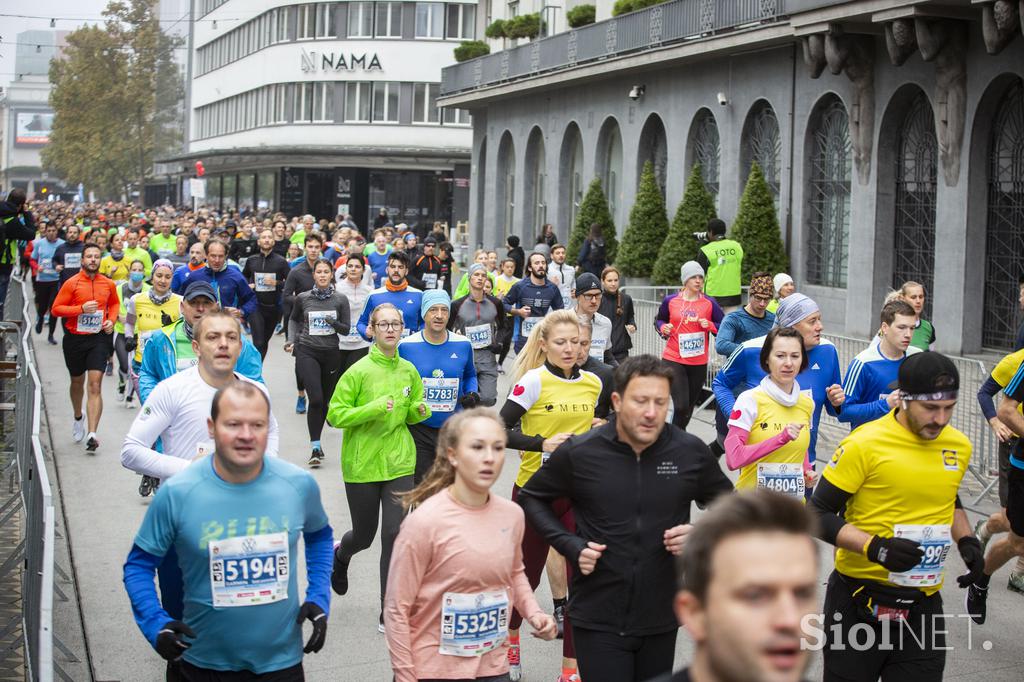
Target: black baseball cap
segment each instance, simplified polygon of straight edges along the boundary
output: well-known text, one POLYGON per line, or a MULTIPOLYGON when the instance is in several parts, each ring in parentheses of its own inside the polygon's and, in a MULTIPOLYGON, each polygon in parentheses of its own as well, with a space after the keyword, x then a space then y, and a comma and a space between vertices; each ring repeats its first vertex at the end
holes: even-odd
POLYGON ((601 284, 597 277, 591 273, 584 273, 575 279, 575 286, 576 294, 579 295, 585 292, 595 290, 601 290, 601 284))
POLYGON ((900 365, 897 382, 892 388, 898 388, 902 399, 907 400, 946 400, 957 399, 960 379, 958 369, 953 361, 941 353, 929 351, 909 355, 900 365))
POLYGON ((190 302, 195 299, 201 297, 207 298, 211 301, 216 302, 217 298, 216 292, 210 283, 203 281, 196 281, 189 284, 186 288, 183 295, 184 300, 190 302))

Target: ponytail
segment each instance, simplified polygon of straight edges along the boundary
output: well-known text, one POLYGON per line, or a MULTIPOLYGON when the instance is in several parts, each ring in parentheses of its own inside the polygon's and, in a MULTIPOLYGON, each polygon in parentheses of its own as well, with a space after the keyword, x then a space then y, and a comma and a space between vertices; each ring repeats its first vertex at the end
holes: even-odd
POLYGON ((559 324, 569 324, 578 325, 578 320, 574 310, 556 310, 551 312, 534 326, 522 351, 517 355, 511 378, 513 385, 517 383, 527 372, 543 364, 545 353, 541 345, 542 340, 546 340, 552 329, 559 324))

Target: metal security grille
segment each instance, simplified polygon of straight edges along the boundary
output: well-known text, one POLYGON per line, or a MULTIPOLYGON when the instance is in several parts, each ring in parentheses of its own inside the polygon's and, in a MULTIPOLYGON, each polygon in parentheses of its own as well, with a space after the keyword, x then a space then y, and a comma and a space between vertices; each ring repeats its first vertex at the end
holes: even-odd
POLYGON ((807 265, 808 281, 813 284, 842 288, 846 288, 847 276, 852 161, 848 116, 845 107, 837 97, 822 106, 813 136, 808 187, 809 205, 807 265))
POLYGON ((913 101, 901 126, 897 143, 895 200, 893 286, 898 287, 907 281, 916 281, 925 287, 927 294, 925 308, 922 314, 925 319, 930 319, 934 294, 933 282, 935 242, 937 147, 933 114, 929 103, 922 92, 913 101))
POLYGON ((1003 349, 1013 349, 1018 319, 1018 280, 1024 273, 1024 84, 1018 79, 1006 92, 994 117, 989 148, 987 237, 983 327, 983 344, 988 347, 1003 349))
POLYGON ((756 106, 749 116, 745 127, 742 171, 745 178, 749 177, 752 162, 757 162, 776 201, 779 195, 779 188, 781 145, 779 126, 775 112, 769 104, 762 100, 756 106))
POLYGON ((694 162, 701 164, 703 177, 706 188, 713 196, 717 202, 719 187, 720 139, 716 121, 710 111, 703 109, 698 114, 694 129, 693 144, 694 162))

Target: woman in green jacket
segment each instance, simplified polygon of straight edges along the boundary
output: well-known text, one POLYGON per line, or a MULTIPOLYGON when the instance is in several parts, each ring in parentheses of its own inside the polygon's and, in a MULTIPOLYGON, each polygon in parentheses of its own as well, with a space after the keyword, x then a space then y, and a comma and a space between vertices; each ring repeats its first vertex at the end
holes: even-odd
MULTIPOLYGON (((326 418, 330 425, 344 430, 341 458, 342 471, 353 528, 343 536, 335 551, 331 587, 341 596, 348 590, 348 565, 353 555, 369 547, 376 534, 379 509, 382 517, 382 548, 380 560, 380 593, 383 600, 392 549, 402 518, 402 507, 395 494, 412 490, 416 456, 414 441, 406 425, 421 422, 431 415, 424 401, 421 379, 415 365, 397 355, 397 346, 403 332, 403 316, 394 305, 385 302, 371 312, 368 330, 374 341, 367 355, 349 368, 341 378, 330 401, 326 418)), ((383 633, 382 614, 377 628, 383 633)))

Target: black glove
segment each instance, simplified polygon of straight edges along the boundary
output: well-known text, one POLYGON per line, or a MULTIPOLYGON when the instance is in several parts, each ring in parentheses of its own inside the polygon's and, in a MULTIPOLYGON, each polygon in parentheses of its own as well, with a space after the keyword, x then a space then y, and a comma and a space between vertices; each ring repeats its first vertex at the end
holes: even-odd
POLYGON ((965 536, 960 539, 957 544, 960 554, 968 570, 966 574, 959 576, 956 581, 962 589, 977 582, 983 574, 985 565, 985 556, 980 542, 975 536, 965 536))
POLYGON ((306 601, 300 608, 296 622, 301 626, 303 620, 310 620, 313 626, 313 633, 303 649, 303 653, 315 653, 321 650, 325 642, 327 627, 327 616, 319 606, 311 602, 306 601))
POLYGON ((170 326, 173 322, 172 318, 168 315, 166 311, 161 311, 161 326, 170 326))
POLYGON ((126 351, 130 353, 136 350, 137 345, 137 341, 136 337, 132 336, 133 337, 126 337, 124 343, 126 351))
POLYGON ((867 558, 893 572, 901 572, 909 570, 918 564, 925 553, 918 542, 904 538, 883 538, 879 536, 874 536, 868 545, 867 558))
POLYGON ((467 392, 460 400, 461 407, 465 409, 470 409, 479 405, 481 401, 479 393, 475 392, 467 392))
POLYGON ((349 325, 335 319, 336 320, 330 320, 330 324, 337 333, 342 334, 347 334, 349 325))
POLYGON ((182 639, 182 635, 192 638, 196 637, 194 631, 187 625, 179 620, 166 622, 158 634, 155 647, 161 657, 168 661, 177 660, 192 645, 182 639))

